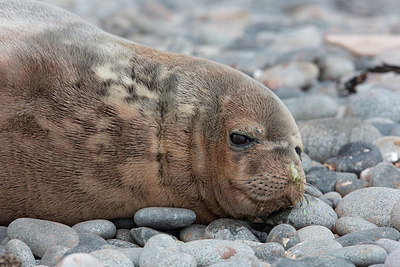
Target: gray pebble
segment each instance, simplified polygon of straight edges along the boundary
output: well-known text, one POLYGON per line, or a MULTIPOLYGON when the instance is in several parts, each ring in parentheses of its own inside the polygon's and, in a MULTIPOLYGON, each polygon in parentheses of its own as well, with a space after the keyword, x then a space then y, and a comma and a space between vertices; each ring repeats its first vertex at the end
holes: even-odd
POLYGON ((115 237, 117 239, 128 242, 133 243, 135 242, 131 235, 131 233, 129 229, 117 229, 115 237))
POLYGON ((245 226, 237 220, 229 219, 217 219, 210 223, 206 228, 204 234, 206 238, 220 239, 227 240, 242 240, 259 241, 255 235, 245 226))
POLYGON ((318 256, 323 254, 329 251, 342 247, 340 243, 333 239, 317 239, 315 240, 311 240, 300 243, 288 249, 287 252, 290 258, 299 259, 306 257, 314 256, 318 256))
POLYGON ((297 88, 280 87, 275 90, 271 91, 274 93, 282 100, 285 99, 295 98, 300 97, 305 95, 305 93, 297 88))
POLYGON ((265 263, 261 261, 256 257, 253 255, 236 255, 223 262, 217 263, 208 266, 213 267, 249 267, 247 266, 256 267, 266 267, 265 263))
POLYGON ((226 260, 235 255, 254 255, 254 251, 248 246, 240 242, 236 241, 221 240, 213 239, 207 240, 198 240, 185 243, 180 247, 181 252, 184 252, 192 255, 196 259, 198 266, 207 266, 216 263, 222 262, 226 260))
POLYGON ((390 220, 393 227, 400 231, 400 201, 398 201, 393 207, 391 210, 390 215, 390 220))
POLYGON ((390 188, 378 187, 371 187, 369 188, 365 188, 354 191, 345 196, 336 209, 336 212, 340 218, 346 216, 363 218, 379 226, 392 226, 390 219, 390 213, 396 202, 400 201, 400 190, 390 188))
POLYGON ((358 217, 350 217, 346 216, 340 218, 336 221, 335 228, 335 232, 340 235, 342 236, 350 233, 368 229, 377 228, 378 226, 363 219, 358 217))
POLYGON ((120 248, 122 249, 117 250, 121 252, 131 260, 134 264, 134 266, 139 266, 140 259, 141 255, 143 252, 143 248, 120 248))
POLYGON ((399 126, 399 124, 392 121, 392 120, 385 118, 375 117, 377 118, 373 118, 365 120, 366 123, 370 123, 371 124, 378 129, 383 136, 390 136, 392 131, 397 127, 399 126))
POLYGON ((368 266, 373 264, 377 264, 384 263, 385 259, 386 259, 387 255, 386 251, 382 248, 378 246, 374 245, 357 245, 353 246, 349 246, 330 251, 326 252, 326 254, 336 257, 342 258, 352 262, 357 266, 368 266))
POLYGON ((35 259, 33 254, 29 247, 23 242, 17 239, 11 239, 7 244, 5 250, 6 253, 12 253, 16 259, 21 261, 22 265, 22 267, 28 267, 35 266, 35 259))
POLYGON ((101 248, 101 250, 106 249, 117 250, 121 249, 118 247, 110 244, 106 244, 106 245, 101 246, 100 250, 101 248))
POLYGON ((312 225, 299 229, 297 232, 300 242, 303 242, 311 240, 324 239, 334 239, 334 236, 332 232, 327 228, 322 226, 316 225, 312 225))
POLYGON ((305 173, 306 173, 313 167, 313 163, 311 158, 305 153, 302 153, 301 156, 302 162, 302 166, 305 173))
POLYGON ((267 261, 270 259, 284 257, 285 253, 285 249, 284 248, 280 243, 274 242, 270 242, 257 246, 253 249, 257 258, 267 261))
POLYGON ((376 239, 375 243, 380 246, 386 250, 388 254, 392 252, 395 249, 400 246, 400 242, 394 240, 382 238, 377 240, 376 239))
POLYGON ((298 234, 295 228, 292 226, 288 224, 281 224, 276 226, 272 229, 268 235, 267 240, 267 242, 276 242, 280 244, 286 249, 290 248, 300 242, 298 234))
POLYGON ((375 187, 383 187, 394 188, 396 189, 400 187, 400 169, 397 168, 390 163, 383 162, 378 164, 372 169, 372 171, 371 176, 369 180, 370 182, 370 186, 375 187))
POLYGON ((297 260, 293 260, 288 258, 279 258, 271 264, 271 267, 309 267, 308 265, 302 262, 297 260))
POLYGON ((346 178, 341 178, 336 181, 335 187, 335 191, 339 193, 343 197, 352 192, 362 188, 368 187, 368 182, 364 180, 359 179, 356 177, 344 177, 346 178))
POLYGON ((105 267, 101 262, 91 255, 84 253, 74 253, 76 254, 69 255, 65 257, 62 261, 57 264, 57 267, 83 267, 88 266, 105 267))
POLYGON ((319 189, 314 186, 310 184, 306 184, 305 189, 305 193, 311 196, 318 198, 320 198, 323 194, 319 189))
POLYGON ((179 232, 179 239, 185 242, 189 242, 191 241, 203 239, 204 237, 205 230, 207 227, 206 225, 196 224, 192 224, 192 225, 181 229, 179 232))
POLYGON ((132 261, 120 251, 111 249, 101 249, 103 250, 99 250, 91 252, 90 255, 94 257, 106 267, 134 267, 134 265, 132 261))
POLYGON ((5 238, 1 241, 0 246, 5 246, 10 240, 11 239, 7 237, 5 238))
POLYGON ((355 66, 353 62, 347 58, 343 57, 335 56, 327 56, 321 61, 320 66, 322 70, 321 77, 322 79, 327 80, 336 80, 346 76, 355 71, 355 66))
POLYGON ((174 208, 152 207, 150 208, 145 208, 140 210, 135 213, 134 218, 135 223, 139 226, 148 227, 159 230, 164 230, 177 229, 185 227, 190 225, 194 222, 196 218, 196 214, 192 211, 188 209, 174 208))
POLYGON ((400 233, 396 229, 388 227, 376 227, 378 228, 373 228, 350 233, 340 237, 336 239, 343 247, 356 245, 366 241, 374 241, 378 239, 383 238, 395 240, 399 240, 400 236, 400 233))
POLYGON ((131 229, 131 235, 134 240, 138 245, 143 247, 150 238, 158 234, 161 234, 158 231, 147 227, 137 227, 139 228, 135 228, 131 229))
POLYGON ((79 242, 77 246, 71 248, 65 255, 70 255, 76 253, 89 253, 93 251, 101 249, 102 247, 103 246, 108 244, 108 242, 98 235, 93 233, 89 233, 79 232, 78 234, 79 238, 79 242))
POLYGON ((100 220, 93 220, 82 222, 76 224, 72 227, 75 231, 80 232, 89 233, 93 233, 98 235, 105 239, 110 239, 115 237, 116 232, 116 228, 114 224, 111 221, 99 219, 100 220))
POLYGON ((7 227, 5 226, 0 226, 0 243, 1 243, 3 239, 8 237, 7 234, 7 227))
POLYGON ((323 193, 334 191, 335 185, 338 178, 335 172, 328 170, 328 168, 324 167, 313 167, 307 172, 306 177, 307 182, 316 187, 323 193))
POLYGON ((335 100, 328 96, 320 95, 308 95, 300 97, 292 98, 283 100, 283 102, 287 107, 293 116, 296 121, 301 120, 307 120, 319 118, 335 117, 338 109, 338 105, 335 100), (318 112, 314 111, 318 110, 318 112))
POLYGON ((305 153, 307 153, 312 159, 320 162, 324 162, 329 158, 337 156, 339 149, 344 145, 350 142, 359 141, 373 142, 381 136, 381 135, 377 129, 371 125, 352 118, 326 118, 324 119, 317 119, 306 121, 302 121, 298 122, 302 138, 305 153))
POLYGON ((71 248, 79 244, 79 237, 75 230, 63 224, 36 219, 24 218, 19 218, 10 223, 7 231, 8 235, 11 239, 18 239, 27 244, 35 256, 41 258, 47 250, 49 248, 56 245, 59 245, 71 248))
POLYGON ((329 205, 334 209, 336 208, 339 203, 342 199, 342 196, 337 192, 332 191, 334 192, 329 192, 324 194, 323 196, 319 197, 319 199, 323 201, 329 205))
POLYGON ((109 244, 119 248, 138 248, 139 246, 130 242, 124 241, 117 239, 108 239, 107 241, 109 244))
POLYGON ((267 218, 276 224, 288 223, 297 229, 299 229, 311 225, 319 225, 327 227, 328 229, 332 229, 336 222, 337 216, 334 210, 327 204, 320 199, 305 195, 306 201, 296 204, 295 207, 276 212, 267 218))
POLYGON ((70 249, 62 246, 53 246, 47 250, 41 259, 40 262, 41 265, 54 266, 62 259, 67 252, 70 249))
POLYGON ((384 263, 385 265, 385 267, 397 267, 399 266, 400 258, 400 247, 398 247, 392 251, 387 257, 384 263))
POLYGON ((309 267, 355 267, 355 265, 351 262, 347 260, 340 258, 327 255, 323 255, 319 256, 314 256, 302 258, 301 261, 305 263, 309 267))

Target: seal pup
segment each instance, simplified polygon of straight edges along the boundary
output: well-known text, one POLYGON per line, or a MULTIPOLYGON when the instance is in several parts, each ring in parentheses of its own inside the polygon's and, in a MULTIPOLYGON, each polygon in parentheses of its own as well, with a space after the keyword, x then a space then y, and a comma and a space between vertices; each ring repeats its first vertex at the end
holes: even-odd
POLYGON ((196 212, 198 223, 207 223, 219 217, 250 218, 269 213, 295 203, 301 199, 305 181, 300 159, 302 144, 298 128, 288 110, 270 90, 242 73, 226 66, 207 60, 155 50, 109 34, 87 23, 78 17, 63 10, 41 2, 21 0, 0 0, 0 224, 7 224, 18 217, 31 217, 71 224, 97 218, 111 219, 132 217, 138 209, 154 206, 189 208, 196 212))

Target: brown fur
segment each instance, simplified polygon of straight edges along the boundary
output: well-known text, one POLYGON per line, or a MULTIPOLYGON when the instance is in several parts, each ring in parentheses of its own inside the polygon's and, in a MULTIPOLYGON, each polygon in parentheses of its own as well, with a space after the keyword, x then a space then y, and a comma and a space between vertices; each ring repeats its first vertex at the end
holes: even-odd
POLYGON ((7 224, 18 217, 33 217, 73 224, 80 221, 98 218, 109 219, 131 217, 140 208, 152 206, 184 207, 196 211, 198 222, 205 223, 219 217, 251 217, 268 213, 296 202, 301 198, 302 190, 293 183, 288 166, 294 163, 304 183, 304 174, 295 147, 302 147, 297 126, 285 106, 268 89, 241 73, 220 64, 192 57, 163 52, 141 46, 105 33, 64 11, 39 2, 0 0, 0 224, 7 224), (239 130, 257 138, 259 143, 244 151, 236 151, 229 146, 229 135, 232 130, 239 130), (38 25, 35 29, 29 28, 31 24, 38 25), (21 20, 27 23, 13 23, 21 20))

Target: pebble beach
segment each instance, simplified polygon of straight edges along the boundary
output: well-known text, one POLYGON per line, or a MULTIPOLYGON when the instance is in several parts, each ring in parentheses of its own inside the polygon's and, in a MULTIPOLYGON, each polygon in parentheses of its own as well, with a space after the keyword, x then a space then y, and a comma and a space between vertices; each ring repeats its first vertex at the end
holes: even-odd
POLYGON ((303 200, 292 208, 281 210, 252 222, 223 217, 206 225, 195 224, 196 215, 193 211, 185 209, 152 207, 140 210, 131 218, 123 218, 110 221, 101 219, 82 222, 72 226, 49 221, 21 217, 7 226, 0 226, 0 255, 7 253, 0 261, 2 266, 37 266, 159 266, 270 267, 349 267, 354 266, 393 267, 400 266, 400 31, 400 2, 393 0, 384 1, 372 0, 365 1, 323 0, 319 1, 227 0, 149 0, 46 0, 46 2, 65 8, 106 31, 150 47, 210 59, 238 69, 271 89, 289 109, 299 126, 304 146, 302 161, 307 183, 303 200))

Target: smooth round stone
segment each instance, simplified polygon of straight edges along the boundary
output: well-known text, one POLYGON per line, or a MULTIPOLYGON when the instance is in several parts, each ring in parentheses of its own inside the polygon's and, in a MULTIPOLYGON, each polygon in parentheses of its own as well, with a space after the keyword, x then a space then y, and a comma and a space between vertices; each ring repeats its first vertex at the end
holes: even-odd
POLYGON ((381 238, 396 240, 399 240, 400 236, 400 232, 395 229, 390 227, 378 227, 376 228, 372 228, 364 230, 361 230, 347 234, 336 239, 343 247, 352 246, 356 245, 362 243, 360 242, 374 241, 381 238))
POLYGON ((265 70, 261 77, 260 76, 260 81, 268 87, 274 89, 282 87, 301 88, 310 85, 313 81, 317 79, 319 74, 319 70, 317 66, 313 63, 309 62, 290 62, 273 66, 265 70))
POLYGON ((300 242, 299 239, 296 229, 292 226, 288 224, 281 224, 276 226, 272 229, 268 235, 267 240, 267 242, 276 242, 280 244, 286 249, 287 249, 295 245, 300 242))
POLYGON ((40 261, 40 264, 50 266, 55 266, 64 256, 68 251, 70 249, 62 246, 53 246, 47 250, 43 256, 40 261))
POLYGON ((394 188, 396 189, 400 187, 400 169, 397 168, 390 163, 382 162, 375 166, 372 171, 371 175, 369 179, 370 186, 375 187, 383 187, 394 188))
POLYGON ((339 149, 338 156, 328 159, 325 163, 334 167, 336 171, 343 172, 350 172, 359 175, 364 169, 375 166, 378 163, 383 161, 381 153, 378 147, 373 144, 369 142, 361 141, 357 141, 355 142, 351 142, 346 144, 339 149))
POLYGON ((133 218, 123 218, 119 219, 115 219, 110 221, 115 225, 117 229, 131 229, 137 227, 137 226, 134 221, 133 218))
POLYGON ((342 199, 342 196, 337 192, 330 192, 326 193, 322 196, 318 198, 323 201, 329 205, 333 208, 336 208, 338 204, 342 199))
POLYGON ((305 241, 321 239, 334 239, 334 236, 332 232, 327 228, 322 226, 316 225, 312 225, 300 229, 297 231, 299 238, 300 242, 305 242, 305 241))
POLYGON ((282 100, 285 99, 295 98, 300 97, 305 95, 305 93, 297 88, 293 88, 281 87, 283 88, 278 88, 272 91, 274 93, 282 100))
POLYGON ((28 267, 36 265, 35 263, 35 259, 33 254, 29 247, 23 242, 17 239, 11 239, 7 244, 5 250, 6 253, 11 253, 17 260, 21 261, 23 267, 28 267))
POLYGON ((92 220, 83 222, 76 224, 72 227, 75 231, 80 232, 89 233, 93 233, 98 235, 105 239, 110 239, 114 237, 115 237, 116 232, 116 228, 114 224, 111 221, 99 219, 100 220, 92 220))
POLYGON ((376 117, 378 118, 373 118, 365 120, 366 123, 370 123, 371 124, 378 129, 383 136, 390 136, 392 131, 397 127, 399 126, 399 124, 392 121, 392 120, 384 118, 376 117))
POLYGON ((330 251, 326 252, 326 254, 336 257, 345 259, 352 262, 357 266, 368 266, 373 264, 377 264, 384 263, 387 256, 386 251, 382 248, 378 246, 374 245, 357 245, 353 246, 349 246, 330 251))
POLYGON ((120 248, 135 248, 139 247, 139 246, 130 242, 124 241, 117 239, 108 239, 107 242, 111 245, 120 248))
POLYGON ((377 240, 376 241, 375 243, 385 249, 387 253, 390 253, 398 247, 400 246, 400 242, 394 240, 382 238, 377 240))
POLYGON ((44 253, 51 247, 57 245, 63 246, 69 248, 76 246, 79 242, 79 237, 75 230, 63 224, 59 223, 36 219, 26 218, 19 218, 10 223, 7 231, 8 235, 11 239, 18 239, 24 242, 30 248, 34 255, 40 258, 43 257, 44 253))
POLYGON ((270 259, 276 259, 274 258, 284 257, 285 253, 285 249, 284 248, 280 243, 274 242, 269 242, 258 246, 254 248, 253 249, 257 258, 267 261, 270 259))
POLYGON ((321 256, 314 256, 302 258, 301 261, 305 263, 308 266, 317 267, 321 266, 328 267, 356 267, 353 263, 344 259, 327 255, 323 255, 321 256))
POLYGON ((336 221, 335 228, 335 232, 340 235, 345 235, 350 233, 368 229, 377 228, 378 226, 363 219, 358 217, 341 217, 336 221))
POLYGON ((1 244, 2 240, 8 237, 7 234, 7 227, 5 226, 0 226, 0 242, 1 244))
POLYGON ((223 262, 217 263, 208 266, 213 267, 243 267, 247 266, 256 267, 266 267, 265 262, 260 261, 256 256, 252 255, 236 255, 223 262))
POLYGON ((335 185, 336 182, 338 178, 335 172, 328 170, 328 168, 324 167, 313 167, 307 172, 306 177, 307 182, 316 187, 323 193, 328 193, 326 192, 334 191, 335 185))
POLYGON ((240 242, 236 241, 211 239, 207 240, 197 240, 185 243, 180 246, 180 251, 192 255, 196 259, 198 266, 207 266, 216 263, 222 262, 230 258, 235 255, 254 255, 254 251, 248 246, 240 242))
POLYGON ((309 120, 318 118, 335 117, 338 110, 338 105, 335 100, 328 96, 322 95, 305 95, 307 96, 295 97, 297 98, 284 99, 283 102, 287 107, 293 116, 296 121, 303 120, 309 120), (318 110, 318 112, 314 111, 318 110))
POLYGON ((143 248, 120 248, 122 249, 117 250, 121 252, 126 256, 133 262, 134 266, 139 266, 140 262, 140 258, 142 253, 143 253, 143 248))
POLYGON ((347 107, 346 114, 348 116, 354 116, 359 118, 363 120, 370 118, 379 117, 386 118, 390 119, 395 122, 400 122, 400 117, 397 115, 400 114, 400 95, 383 88, 371 88, 359 92, 355 94, 350 97, 350 102, 347 107))
POLYGON ((391 227, 392 225, 390 221, 390 213, 395 204, 400 200, 400 190, 390 188, 378 187, 368 187, 370 188, 365 188, 354 191, 345 196, 336 208, 336 212, 339 217, 349 216, 352 217, 361 217, 378 226, 387 226, 391 227))
POLYGON ((400 158, 400 137, 398 136, 387 136, 378 139, 375 141, 375 145, 380 149, 383 159, 386 162, 392 163, 397 162, 400 158))
POLYGON ((135 228, 131 229, 131 235, 134 240, 138 245, 143 247, 148 240, 155 235, 160 234, 160 232, 156 230, 146 227, 137 227, 139 228, 135 228))
POLYGON ((328 251, 343 247, 334 239, 317 239, 315 240, 311 240, 300 243, 288 249, 287 252, 290 258, 294 258, 300 260, 305 257, 318 256, 323 254, 327 252, 328 251))
POLYGON ((131 260, 121 252, 117 250, 109 249, 101 249, 103 250, 99 250, 91 252, 90 255, 94 257, 105 266, 114 267, 119 267, 117 266, 126 267, 134 267, 134 266, 131 260))
POLYGON ((324 118, 322 119, 317 119, 298 122, 302 138, 305 153, 306 153, 314 160, 321 162, 325 162, 327 159, 338 155, 339 149, 344 145, 350 142, 360 141, 373 142, 381 136, 378 130, 373 126, 369 124, 361 122, 360 120, 352 118, 324 118))
POLYGON ((135 242, 131 235, 131 233, 129 229, 117 229, 115 237, 117 239, 128 242, 133 243, 135 242))
POLYGON ((335 187, 335 191, 339 193, 343 197, 350 193, 359 189, 368 187, 368 182, 364 180, 359 179, 356 177, 344 177, 346 178, 341 178, 336 181, 335 187))
POLYGON ((398 247, 389 254, 386 259, 384 263, 385 265, 385 267, 397 267, 399 266, 400 258, 400 247, 398 247))
POLYGON ((89 253, 93 251, 101 249, 103 245, 108 245, 108 242, 98 235, 93 233, 78 232, 79 240, 79 244, 76 246, 70 249, 65 255, 69 255, 75 253, 89 253))
POLYGON ((309 266, 301 261, 295 260, 293 260, 289 258, 278 258, 277 260, 273 262, 271 266, 274 267, 309 267, 309 266))
POLYGON ((207 227, 206 225, 196 224, 192 224, 192 225, 181 229, 179 232, 179 238, 181 241, 188 242, 192 241, 197 240, 203 239, 204 237, 205 230, 207 227))
POLYGON ((337 80, 349 75, 349 73, 353 73, 355 71, 355 67, 354 63, 350 60, 346 58, 337 56, 327 56, 322 61, 320 65, 321 70, 322 68, 321 78, 325 80, 337 80))
POLYGON ((58 263, 56 267, 77 267, 90 266, 103 267, 104 265, 98 260, 94 257, 91 255, 84 253, 77 253, 66 256, 61 262, 58 263))
POLYGON ((188 209, 175 208, 150 207, 152 208, 145 208, 140 210, 135 213, 134 218, 135 223, 139 226, 149 227, 154 229, 161 230, 179 229, 190 225, 194 222, 196 218, 196 214, 192 211, 188 209))
POLYGON ((311 196, 318 198, 320 198, 323 194, 319 189, 314 186, 310 184, 306 184, 305 189, 305 193, 311 196))
POLYGON ((398 201, 393 207, 390 213, 390 220, 393 227, 400 231, 400 201, 398 201))
POLYGON ((290 223, 294 228, 299 229, 307 226, 314 225, 319 225, 327 227, 328 229, 332 229, 336 222, 337 216, 334 210, 327 204, 320 199, 305 195, 306 200, 296 204, 293 208, 287 209, 273 213, 272 215, 268 217, 274 224, 290 223))
POLYGON ((206 228, 204 233, 204 237, 209 238, 227 240, 242 240, 259 241, 257 237, 245 226, 237 220, 229 219, 217 219, 209 224, 206 228))

